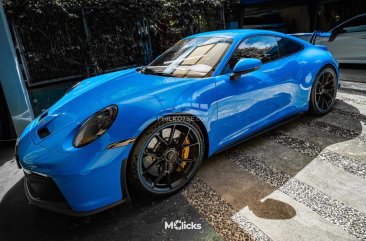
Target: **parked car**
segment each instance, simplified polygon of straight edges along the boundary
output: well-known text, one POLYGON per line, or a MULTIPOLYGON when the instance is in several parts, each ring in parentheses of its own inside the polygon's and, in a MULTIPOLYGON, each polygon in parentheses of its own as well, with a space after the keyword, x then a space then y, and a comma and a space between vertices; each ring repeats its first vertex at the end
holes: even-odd
MULTIPOLYGON (((361 14, 346 21, 340 24, 333 28, 328 32, 318 33, 317 37, 315 41, 316 44, 325 45, 334 56, 340 63, 347 63, 366 64, 366 14, 361 14)), ((309 42, 311 34, 309 33, 302 33, 300 34, 292 34, 295 36, 303 39, 309 42)))
POLYGON ((259 29, 276 31, 285 33, 287 29, 286 30, 287 25, 286 23, 280 15, 280 14, 272 12, 266 13, 268 12, 264 13, 261 13, 245 15, 243 22, 243 28, 246 29, 259 29))
POLYGON ((128 193, 132 190, 149 196, 165 196, 173 194, 186 185, 195 175, 203 160, 235 144, 288 121, 292 118, 306 112, 321 115, 328 113, 334 104, 338 86, 338 63, 328 51, 291 36, 272 31, 258 30, 224 30, 194 35, 181 40, 146 67, 135 68, 97 76, 82 81, 49 109, 34 120, 24 131, 19 139, 15 156, 25 173, 25 191, 30 203, 43 208, 72 215, 89 215, 130 199, 128 193))

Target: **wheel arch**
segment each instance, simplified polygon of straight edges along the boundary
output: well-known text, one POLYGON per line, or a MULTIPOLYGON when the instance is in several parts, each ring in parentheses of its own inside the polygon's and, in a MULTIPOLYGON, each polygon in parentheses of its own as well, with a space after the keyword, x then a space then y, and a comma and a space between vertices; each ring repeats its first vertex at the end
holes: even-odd
POLYGON ((337 77, 337 83, 339 80, 339 73, 337 65, 336 67, 334 63, 325 63, 322 67, 321 69, 323 69, 327 67, 328 67, 332 68, 335 72, 337 77))
MULTIPOLYGON (((308 111, 311 113, 315 114, 316 112, 314 112, 314 108, 312 106, 312 96, 313 90, 315 87, 316 80, 321 73, 326 69, 330 69, 333 70, 336 76, 336 93, 339 87, 339 73, 338 68, 331 63, 324 63, 317 71, 315 77, 314 77, 312 82, 312 86, 309 93, 309 100, 308 98, 309 107, 308 111)), ((323 113, 324 114, 328 112, 323 113)), ((320 115, 318 114, 316 114, 316 115, 320 115)))
POLYGON ((312 81, 313 84, 318 74, 323 70, 328 67, 333 69, 336 74, 337 79, 337 83, 339 83, 339 73, 338 68, 334 63, 328 62, 326 62, 321 65, 321 66, 317 71, 312 81))
MULTIPOLYGON (((173 116, 188 116, 193 117, 195 122, 196 122, 200 129, 203 135, 205 143, 205 158, 207 158, 208 157, 210 142, 207 129, 205 125, 201 119, 197 116, 193 114, 189 113, 181 112, 177 112, 179 113, 172 113, 161 116, 159 119, 156 119, 144 127, 140 132, 136 138, 134 142, 131 150, 133 150, 136 144, 141 138, 144 133, 149 127, 153 125, 161 119, 168 118, 166 117, 173 116)), ((128 159, 130 159, 130 154, 131 156, 132 151, 131 151, 128 159)))
MULTIPOLYGON (((309 91, 308 90, 307 99, 308 104, 310 101, 311 92, 313 87, 314 82, 317 77, 318 74, 324 69, 328 67, 332 68, 335 72, 337 77, 337 84, 339 84, 339 73, 337 64, 333 61, 323 61, 320 65, 319 63, 319 67, 312 71, 313 77, 310 83, 311 83, 311 87, 309 91)), ((310 105, 309 106, 310 108, 310 105)))
MULTIPOLYGON (((123 195, 127 195, 127 199, 130 200, 130 194, 129 190, 132 190, 129 188, 132 188, 130 182, 128 177, 127 179, 129 166, 131 162, 131 158, 138 142, 142 137, 146 130, 147 130, 153 125, 159 121, 159 119, 156 119, 144 127, 136 137, 129 154, 127 159, 122 163, 121 178, 121 188, 123 195)), ((201 131, 202 132, 205 143, 205 147, 204 158, 206 159, 208 158, 209 150, 209 144, 210 142, 207 129, 205 125, 200 118, 193 114, 189 113, 185 113, 181 112, 183 113, 173 113, 167 114, 161 117, 163 119, 164 117, 175 116, 189 116, 194 118, 194 120, 197 124, 201 131)))

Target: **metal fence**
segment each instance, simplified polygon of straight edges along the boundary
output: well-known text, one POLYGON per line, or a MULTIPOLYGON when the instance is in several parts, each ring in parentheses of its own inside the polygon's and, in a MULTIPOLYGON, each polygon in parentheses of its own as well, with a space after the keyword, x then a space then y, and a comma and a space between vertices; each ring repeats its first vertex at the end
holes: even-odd
POLYGON ((143 63, 151 58, 151 50, 145 50, 151 46, 143 42, 149 41, 149 37, 143 36, 150 33, 143 28, 144 19, 126 24, 126 21, 122 21, 123 16, 112 10, 104 9, 82 8, 67 12, 54 11, 52 14, 36 13, 38 12, 23 13, 20 17, 11 20, 13 34, 23 69, 25 80, 31 85, 49 82, 59 81, 98 74, 129 66, 143 63))
POLYGON ((89 63, 85 63, 85 56, 87 52, 86 48, 86 44, 84 40, 84 31, 82 21, 79 17, 71 17, 67 14, 55 10, 52 14, 46 14, 34 12, 28 12, 15 19, 11 19, 13 34, 25 77, 25 79, 30 85, 34 83, 74 77, 85 74, 89 63))
POLYGON ((150 30, 149 20, 142 15, 131 20, 127 19, 126 9, 118 7, 105 7, 101 6, 87 7, 77 7, 66 9, 51 5, 40 11, 33 8, 22 8, 20 13, 8 15, 16 48, 22 67, 24 78, 30 87, 51 82, 80 78, 129 67, 149 63, 153 56, 153 45, 155 54, 159 54, 181 38, 196 32, 224 28, 222 8, 212 9, 196 9, 196 15, 192 17, 188 25, 179 21, 163 20, 156 23, 157 29, 150 30))

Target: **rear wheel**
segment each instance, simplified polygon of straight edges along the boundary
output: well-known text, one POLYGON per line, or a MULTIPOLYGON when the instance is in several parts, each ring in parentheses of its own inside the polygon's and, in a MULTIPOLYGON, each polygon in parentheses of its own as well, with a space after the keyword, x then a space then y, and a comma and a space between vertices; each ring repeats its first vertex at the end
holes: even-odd
POLYGON ((201 131, 197 124, 189 117, 182 116, 178 119, 188 120, 190 121, 158 121, 147 129, 138 140, 134 149, 130 160, 128 174, 130 183, 135 187, 140 194, 147 194, 155 196, 166 196, 174 193, 187 184, 193 178, 202 162, 204 157, 204 153, 205 145, 203 136, 201 131))
POLYGON ((327 113, 331 110, 334 105, 336 97, 337 91, 337 76, 333 68, 329 67, 325 67, 319 72, 314 81, 312 88, 310 99, 310 112, 316 115, 323 115, 327 113))

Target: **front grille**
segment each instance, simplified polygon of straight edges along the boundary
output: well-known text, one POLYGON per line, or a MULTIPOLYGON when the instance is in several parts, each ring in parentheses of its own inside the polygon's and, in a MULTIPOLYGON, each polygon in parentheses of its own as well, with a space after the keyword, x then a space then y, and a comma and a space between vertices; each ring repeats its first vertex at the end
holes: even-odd
POLYGON ((52 202, 55 205, 62 207, 68 207, 68 205, 64 197, 53 180, 52 179, 48 177, 44 177, 34 173, 29 174, 24 172, 27 188, 29 192, 29 193, 33 199, 40 201, 48 202, 52 202))

